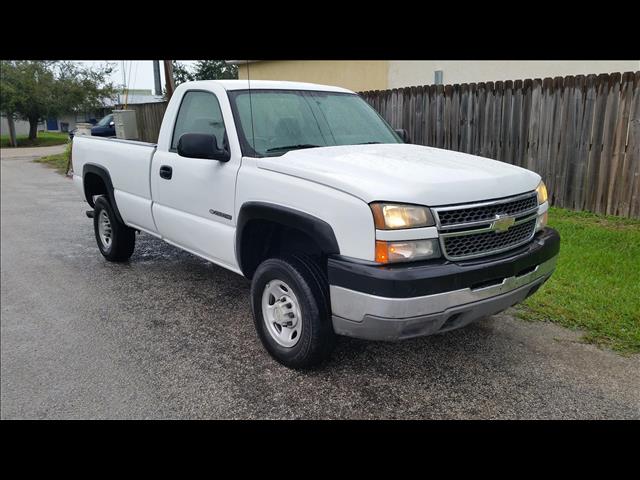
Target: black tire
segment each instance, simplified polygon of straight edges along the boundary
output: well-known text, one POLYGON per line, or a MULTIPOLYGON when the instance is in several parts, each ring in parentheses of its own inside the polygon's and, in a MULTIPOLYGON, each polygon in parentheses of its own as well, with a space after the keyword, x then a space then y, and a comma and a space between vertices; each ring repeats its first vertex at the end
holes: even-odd
POLYGON ((108 260, 114 262, 122 262, 128 260, 133 253, 135 246, 135 230, 118 221, 113 209, 106 197, 100 196, 95 200, 94 217, 94 231, 96 240, 101 253, 108 260), (99 230, 99 225, 103 211, 108 217, 111 228, 111 238, 109 245, 105 245, 102 240, 99 230))
POLYGON ((290 368, 299 369, 307 369, 318 365, 329 358, 335 343, 335 335, 331 321, 328 288, 326 277, 310 258, 296 255, 286 258, 270 258, 261 263, 253 276, 251 288, 252 306, 255 326, 261 342, 272 357, 280 363, 290 368), (266 285, 272 280, 282 280, 293 290, 301 309, 302 332, 297 343, 291 347, 285 347, 277 343, 267 329, 262 310, 262 296, 266 285))

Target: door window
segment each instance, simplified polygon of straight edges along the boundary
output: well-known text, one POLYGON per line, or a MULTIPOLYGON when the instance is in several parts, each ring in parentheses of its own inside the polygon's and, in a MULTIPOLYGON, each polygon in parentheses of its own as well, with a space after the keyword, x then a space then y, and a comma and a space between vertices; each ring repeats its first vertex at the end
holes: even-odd
POLYGON ((215 135, 218 147, 221 148, 226 148, 226 140, 224 123, 219 103, 215 95, 209 92, 197 91, 188 91, 183 97, 175 124, 171 148, 172 151, 176 151, 180 136, 185 133, 198 133, 211 134, 215 135))

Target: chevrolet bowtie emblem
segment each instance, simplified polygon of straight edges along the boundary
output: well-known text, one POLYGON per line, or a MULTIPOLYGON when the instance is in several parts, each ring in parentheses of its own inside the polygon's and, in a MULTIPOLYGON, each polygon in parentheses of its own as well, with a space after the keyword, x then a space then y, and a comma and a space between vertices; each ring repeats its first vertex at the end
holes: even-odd
POLYGON ((502 216, 500 215, 496 215, 496 220, 493 222, 492 227, 496 232, 504 232, 508 230, 515 222, 515 218, 511 216, 506 215, 502 216))

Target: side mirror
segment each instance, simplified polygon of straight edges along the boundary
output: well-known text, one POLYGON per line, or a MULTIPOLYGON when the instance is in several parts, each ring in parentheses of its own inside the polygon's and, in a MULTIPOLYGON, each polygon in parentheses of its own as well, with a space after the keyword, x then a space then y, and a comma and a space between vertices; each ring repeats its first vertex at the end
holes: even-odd
POLYGON ((180 136, 177 148, 179 155, 185 157, 217 160, 221 162, 226 162, 230 160, 230 153, 218 147, 215 135, 198 133, 186 133, 180 136))
POLYGON ((395 132, 400 136, 404 143, 410 143, 410 139, 408 133, 405 129, 395 129, 395 132))
POLYGON ((109 126, 113 127, 115 124, 114 120, 113 122, 112 120, 109 124, 109 126))

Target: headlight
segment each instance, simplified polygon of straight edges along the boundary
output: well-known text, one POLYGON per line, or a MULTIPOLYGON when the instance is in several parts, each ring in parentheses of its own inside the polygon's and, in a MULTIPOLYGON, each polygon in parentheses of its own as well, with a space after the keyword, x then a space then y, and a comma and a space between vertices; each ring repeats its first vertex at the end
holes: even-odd
POLYGON ((440 256, 439 244, 437 239, 422 239, 424 240, 402 241, 376 241, 375 255, 377 263, 386 263, 425 260, 431 258, 435 258, 440 256))
POLYGON ((537 196, 538 200, 538 204, 540 205, 548 201, 548 194, 547 189, 543 181, 541 181, 536 189, 537 196))
POLYGON ((386 230, 414 228, 432 226, 435 224, 429 208, 423 206, 385 203, 372 203, 370 206, 372 210, 376 229, 386 230))

